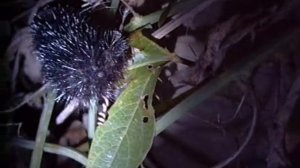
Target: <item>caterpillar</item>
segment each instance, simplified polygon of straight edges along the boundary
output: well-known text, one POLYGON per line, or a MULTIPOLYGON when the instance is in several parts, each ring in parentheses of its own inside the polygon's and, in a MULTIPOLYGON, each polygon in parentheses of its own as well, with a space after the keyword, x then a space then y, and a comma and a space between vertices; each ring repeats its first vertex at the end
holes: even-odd
POLYGON ((42 66, 43 83, 48 84, 49 88, 57 92, 57 101, 64 101, 68 104, 64 111, 71 111, 77 107, 90 107, 92 100, 96 100, 99 105, 102 104, 102 111, 98 111, 98 125, 103 124, 107 116, 106 112, 109 104, 115 100, 115 91, 118 87, 119 82, 124 78, 124 72, 128 64, 129 54, 129 43, 119 30, 103 28, 92 23, 90 11, 83 11, 71 5, 54 2, 43 7, 36 13, 30 26, 30 31, 33 38, 33 53, 36 55, 42 66))

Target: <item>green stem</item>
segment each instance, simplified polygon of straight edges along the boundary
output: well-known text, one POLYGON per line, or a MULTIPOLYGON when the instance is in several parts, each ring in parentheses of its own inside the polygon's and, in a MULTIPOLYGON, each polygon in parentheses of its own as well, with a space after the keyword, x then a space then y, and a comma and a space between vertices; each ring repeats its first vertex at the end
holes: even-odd
MULTIPOLYGON (((45 143, 44 145, 44 149, 42 149, 46 152, 64 156, 68 157, 80 163, 85 166, 86 166, 87 162, 87 157, 81 153, 70 148, 58 145, 57 144, 45 143)), ((13 140, 13 145, 21 147, 28 149, 33 149, 35 145, 35 142, 29 140, 21 139, 18 138, 18 139, 13 140)))
POLYGON ((97 116, 96 118, 98 108, 97 104, 97 100, 96 99, 92 99, 90 102, 90 105, 88 113, 88 137, 92 139, 94 136, 96 128, 96 124, 97 116))
POLYGON ((110 8, 111 6, 111 10, 113 14, 116 14, 120 1, 121 0, 112 0, 111 3, 110 8))
POLYGON ((37 132, 34 149, 31 157, 30 168, 39 168, 40 166, 43 154, 43 150, 47 134, 49 124, 53 109, 55 101, 56 94, 53 92, 49 92, 45 99, 46 99, 42 113, 37 132))

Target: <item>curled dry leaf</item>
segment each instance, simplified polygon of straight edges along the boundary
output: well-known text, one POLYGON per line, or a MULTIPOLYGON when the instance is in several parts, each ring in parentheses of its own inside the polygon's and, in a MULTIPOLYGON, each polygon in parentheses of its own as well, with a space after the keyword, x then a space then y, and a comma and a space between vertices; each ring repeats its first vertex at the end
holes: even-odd
POLYGON ((181 81, 195 85, 200 83, 207 78, 215 73, 219 68, 226 56, 227 50, 235 44, 239 42, 249 34, 253 36, 255 32, 260 30, 261 27, 266 27, 272 23, 277 19, 273 19, 275 11, 270 9, 267 13, 265 10, 258 10, 256 12, 244 15, 237 15, 233 16, 227 20, 217 25, 212 29, 210 35, 209 33, 204 53, 200 56, 195 65, 186 71, 178 72, 177 76, 181 73, 185 73, 192 74, 189 76, 180 75, 185 78, 181 81))
POLYGON ((77 145, 83 140, 87 137, 87 135, 85 127, 81 121, 76 120, 72 122, 72 123, 69 127, 64 135, 60 138, 59 143, 61 145, 65 146, 69 145, 74 146, 72 145, 77 145))
MULTIPOLYGON (((87 135, 85 127, 83 123, 77 120, 76 120, 71 123, 71 124, 64 135, 59 139, 59 144, 63 146, 75 146, 79 145, 76 149, 81 152, 86 152, 89 150, 89 146, 88 142, 84 143, 80 145, 80 143, 84 141, 87 137, 87 135)), ((59 156, 57 162, 58 160, 58 164, 62 164, 67 161, 67 158, 65 157, 59 156)))
POLYGON ((138 7, 142 6, 145 2, 145 0, 124 0, 127 4, 133 7, 138 7))
MULTIPOLYGON (((199 41, 193 36, 189 35, 186 35, 178 37, 175 46, 175 53, 182 58, 195 62, 196 61, 200 54, 204 52, 204 44, 200 41, 199 41)), ((176 67, 177 71, 172 73, 168 75, 169 79, 169 80, 175 88, 177 88, 175 92, 172 97, 174 98, 192 88, 193 87, 189 85, 185 85, 180 81, 183 79, 187 76, 189 76, 188 71, 189 67, 186 65, 180 63, 176 63, 176 67), (181 72, 179 73, 176 74, 176 72, 181 72)))
MULTIPOLYGON (((16 33, 14 37, 6 51, 6 55, 7 59, 10 62, 14 62, 15 67, 14 68, 12 73, 13 75, 12 79, 12 83, 13 83, 17 82, 15 81, 20 72, 19 68, 20 70, 21 68, 21 72, 25 74, 30 80, 32 82, 36 84, 41 82, 41 76, 40 65, 34 54, 32 52, 32 38, 29 32, 28 28, 23 28, 16 33), (24 63, 22 68, 21 66, 21 61, 24 56, 24 63)), ((13 86, 15 86, 14 83, 13 86)), ((14 90, 14 88, 11 89, 14 90)))

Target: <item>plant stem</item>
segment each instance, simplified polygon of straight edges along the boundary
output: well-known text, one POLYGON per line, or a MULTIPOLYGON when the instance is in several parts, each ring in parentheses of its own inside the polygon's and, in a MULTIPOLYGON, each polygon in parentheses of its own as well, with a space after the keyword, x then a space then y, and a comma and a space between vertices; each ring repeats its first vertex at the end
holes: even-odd
POLYGON ((50 91, 46 97, 44 106, 38 128, 36 137, 34 149, 31 157, 30 168, 40 168, 41 160, 42 162, 43 150, 44 146, 48 130, 48 128, 54 105, 55 101, 56 94, 55 93, 50 91))
MULTIPOLYGON (((87 162, 87 157, 79 152, 74 150, 74 149, 58 145, 57 144, 45 143, 44 146, 44 151, 46 152, 64 156, 71 158, 85 166, 86 166, 87 162)), ((13 145, 21 147, 28 149, 33 149, 35 145, 36 144, 32 141, 18 138, 13 140, 13 145)))
POLYGON ((88 113, 88 137, 92 139, 94 136, 96 128, 96 122, 97 116, 96 118, 98 107, 97 108, 97 103, 98 103, 96 99, 92 99, 90 102, 90 105, 88 113))
POLYGON ((120 1, 121 0, 112 0, 111 3, 110 8, 111 6, 111 10, 113 14, 116 14, 120 1))

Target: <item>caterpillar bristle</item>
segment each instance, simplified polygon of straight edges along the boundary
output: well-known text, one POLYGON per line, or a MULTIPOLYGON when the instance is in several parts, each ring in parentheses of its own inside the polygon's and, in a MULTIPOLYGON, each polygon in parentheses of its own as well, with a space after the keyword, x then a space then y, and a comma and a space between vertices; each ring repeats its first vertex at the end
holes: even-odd
MULTIPOLYGON (((50 88, 56 91, 58 96, 56 101, 65 101, 66 104, 73 100, 78 100, 79 107, 89 107, 91 100, 98 100, 97 104, 102 104, 102 110, 106 112, 110 101, 114 101, 115 95, 115 91, 119 82, 123 77, 124 70, 127 67, 129 46, 127 41, 120 32, 114 29, 102 28, 91 23, 91 12, 83 11, 73 6, 62 4, 58 1, 47 5, 38 11, 30 25, 31 32, 33 37, 33 42, 34 52, 37 56, 42 66, 43 83, 49 83, 50 88)), ((98 121, 103 121, 103 118, 98 121)))

